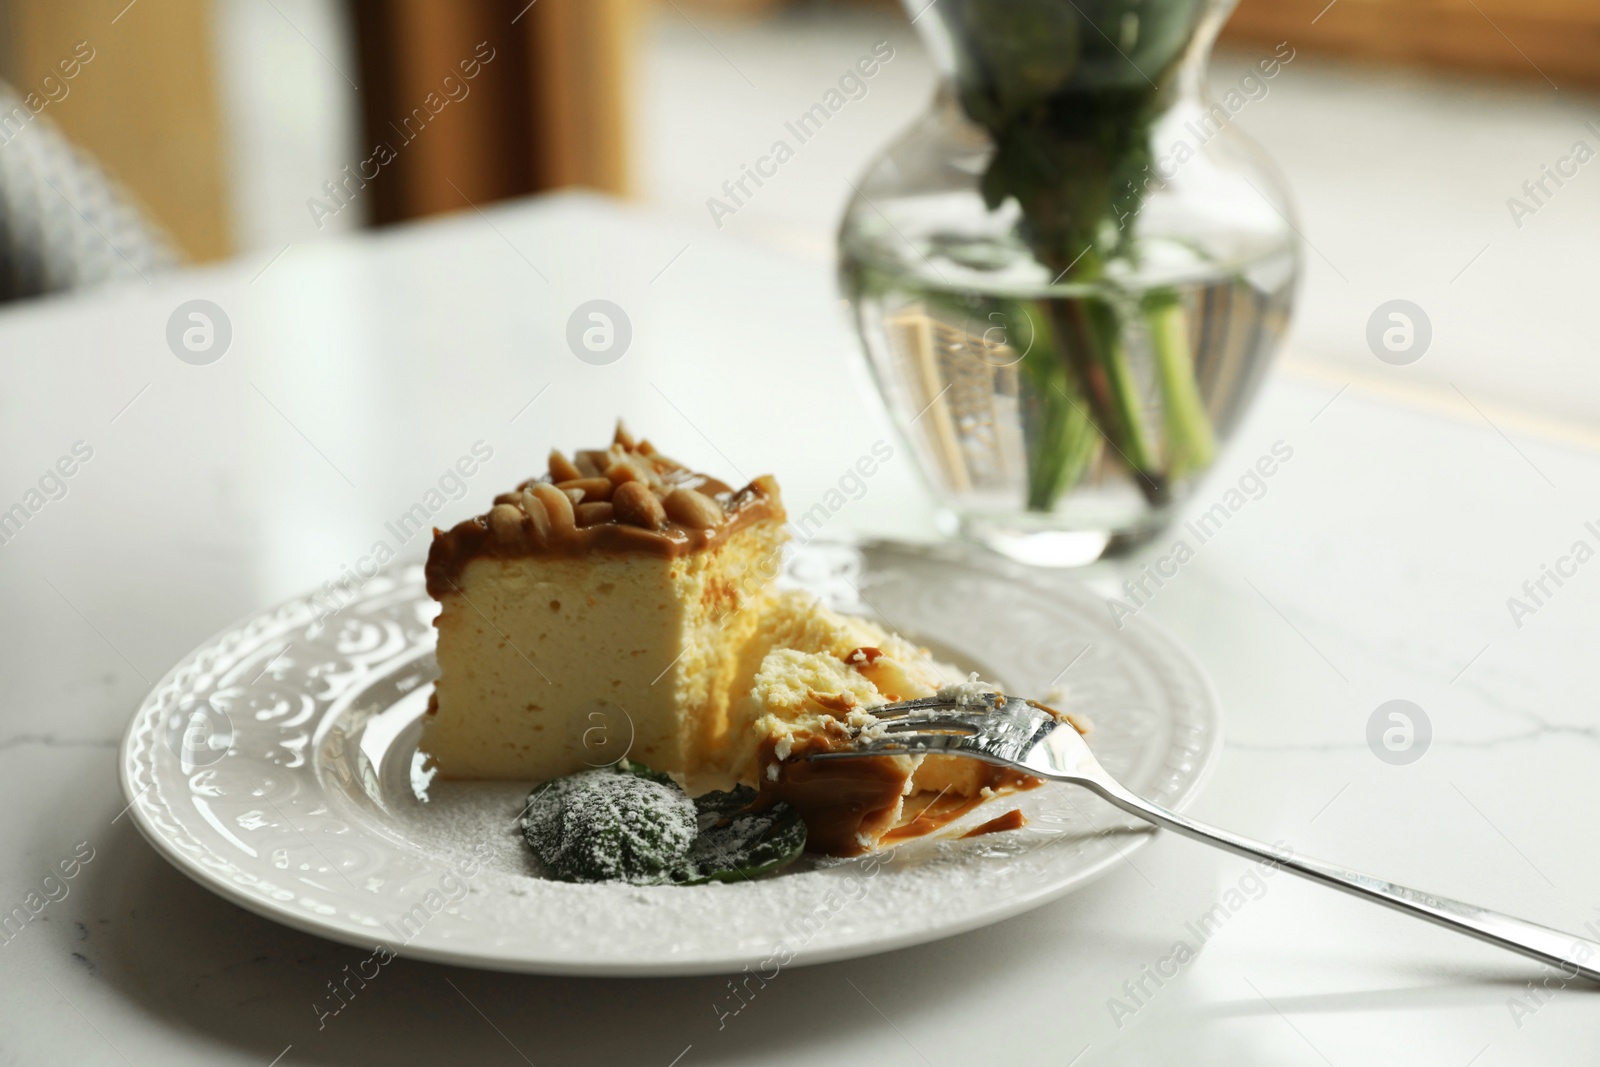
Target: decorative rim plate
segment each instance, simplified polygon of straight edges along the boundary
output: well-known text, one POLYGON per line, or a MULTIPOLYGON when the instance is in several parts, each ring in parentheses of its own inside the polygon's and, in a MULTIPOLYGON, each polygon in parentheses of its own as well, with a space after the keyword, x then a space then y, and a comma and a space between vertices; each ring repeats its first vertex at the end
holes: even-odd
MULTIPOLYGON (((1084 885, 1150 839, 1149 831, 1082 789, 1056 784, 984 805, 938 835, 851 860, 804 860, 778 875, 742 883, 687 887, 566 884, 537 878, 515 824, 530 783, 431 783, 415 746, 432 679, 435 605, 425 594, 420 565, 368 579, 341 610, 308 597, 250 617, 192 651, 159 682, 135 715, 122 744, 120 778, 136 824, 157 850, 198 883, 257 914, 339 942, 452 964, 551 974, 620 975, 710 974, 839 960, 935 940, 1014 916, 1084 885), (1021 829, 960 840, 960 833, 1011 808, 1020 807, 1029 823, 1021 829)), ((782 580, 808 588, 836 608, 872 617, 1018 693, 1042 696, 1056 684, 1067 685, 1071 707, 1092 719, 1091 745, 1112 775, 1152 801, 1182 809, 1196 794, 1220 746, 1219 704, 1204 673, 1174 640, 1141 620, 1117 630, 1100 599, 1070 582, 949 546, 812 544, 793 552, 782 580)))

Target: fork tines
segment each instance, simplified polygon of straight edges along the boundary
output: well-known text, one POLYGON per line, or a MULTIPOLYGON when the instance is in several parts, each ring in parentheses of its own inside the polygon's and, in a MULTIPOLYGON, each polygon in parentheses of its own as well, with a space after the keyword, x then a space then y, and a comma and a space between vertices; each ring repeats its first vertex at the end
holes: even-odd
POLYGON ((987 692, 969 698, 966 702, 934 696, 901 701, 867 709, 875 718, 886 719, 907 716, 917 712, 925 712, 931 715, 940 713, 973 714, 983 715, 997 709, 1004 709, 1013 704, 1027 703, 1007 697, 1002 692, 987 692))
POLYGON ((869 709, 869 713, 882 722, 855 730, 856 744, 852 749, 817 754, 811 758, 847 758, 851 756, 959 752, 986 759, 986 749, 996 742, 1022 742, 1031 740, 1047 721, 1053 729, 1055 716, 1032 702, 991 691, 964 702, 937 697, 919 698, 869 709))

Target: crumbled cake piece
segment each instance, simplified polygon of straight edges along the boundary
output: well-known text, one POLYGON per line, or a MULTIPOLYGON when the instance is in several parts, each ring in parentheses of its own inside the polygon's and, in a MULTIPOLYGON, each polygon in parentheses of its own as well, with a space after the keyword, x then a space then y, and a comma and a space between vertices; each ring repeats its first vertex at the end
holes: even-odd
POLYGON ((883 736, 886 724, 871 713, 882 704, 936 695, 961 673, 953 666, 939 662, 921 648, 867 620, 834 613, 804 592, 783 592, 769 597, 752 651, 766 650, 747 690, 730 708, 735 736, 744 733, 746 747, 736 753, 733 771, 744 782, 754 777, 762 792, 795 806, 809 826, 811 850, 848 856, 878 847, 890 834, 928 832, 993 793, 1038 785, 1038 779, 970 759, 940 755, 881 756, 843 761, 812 761, 807 756, 883 736), (942 802, 941 812, 926 814, 918 798, 942 802))

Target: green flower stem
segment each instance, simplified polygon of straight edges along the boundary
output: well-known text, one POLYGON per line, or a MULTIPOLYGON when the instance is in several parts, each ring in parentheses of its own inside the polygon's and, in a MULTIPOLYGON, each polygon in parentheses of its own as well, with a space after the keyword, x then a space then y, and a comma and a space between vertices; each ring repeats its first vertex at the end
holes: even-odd
MULTIPOLYGON (((1094 296, 1074 298, 1055 298, 1048 303, 1059 333, 1070 341, 1065 345, 1099 428, 1147 499, 1158 506, 1167 502, 1169 483, 1160 467, 1156 448, 1145 426, 1137 382, 1128 363, 1124 332, 1117 311, 1105 297, 1094 296)), ((1078 281, 1097 279, 1100 273, 1097 257, 1084 255, 1078 267, 1078 281)))
MULTIPOLYGON (((1138 379, 1132 371, 1119 309, 1104 287, 1106 259, 1138 259, 1134 226, 1146 195, 1153 127, 1174 91, 1183 57, 1208 8, 1205 0, 944 0, 928 12, 943 27, 955 54, 955 92, 965 114, 988 131, 995 147, 980 184, 991 211, 1013 198, 1021 210, 1020 233, 1054 279, 1085 288, 1090 295, 1044 300, 1058 351, 1074 374, 1091 416, 1152 506, 1167 504, 1175 475, 1205 465, 1215 447, 1196 392, 1181 305, 1159 306, 1147 312, 1165 409, 1161 427, 1148 425, 1138 379), (1154 437, 1164 430, 1166 455, 1154 437)), ((1053 467, 1030 479, 1030 508, 1045 509, 1049 488, 1068 485, 1053 467)), ((1053 389, 1043 394, 1040 426, 1065 425, 1066 412, 1047 409, 1072 404, 1070 392, 1053 389)))
POLYGON ((1120 438, 1119 445, 1135 475, 1159 476, 1159 458, 1146 430, 1137 384, 1129 367, 1126 350, 1126 337, 1116 309, 1102 298, 1081 302, 1098 346, 1099 368, 1104 377, 1109 401, 1115 416, 1120 438))
POLYGON ((1021 358, 1019 370, 1028 383, 1030 392, 1024 407, 1025 438, 1028 450, 1027 508, 1032 511, 1051 512, 1060 496, 1080 481, 1098 449, 1101 436, 1087 410, 1087 404, 1059 351, 1047 305, 1017 302, 1007 309, 1010 322, 1028 321, 1032 343, 1021 358))
POLYGON ((1187 315, 1177 295, 1169 290, 1147 293, 1143 303, 1164 403, 1168 477, 1175 481, 1189 473, 1205 469, 1213 461, 1216 447, 1212 425, 1199 392, 1190 348, 1187 315))

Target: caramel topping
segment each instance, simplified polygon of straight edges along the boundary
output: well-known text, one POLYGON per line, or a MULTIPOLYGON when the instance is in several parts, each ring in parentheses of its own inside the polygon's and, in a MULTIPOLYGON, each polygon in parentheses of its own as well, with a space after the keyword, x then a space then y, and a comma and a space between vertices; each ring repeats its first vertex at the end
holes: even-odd
POLYGON ((858 702, 853 694, 847 691, 831 694, 820 694, 808 688, 807 693, 810 700, 836 715, 846 715, 857 706, 858 702))
POLYGON ((848 743, 817 736, 803 741, 783 762, 777 762, 771 738, 761 746, 759 767, 778 766, 778 778, 771 781, 763 770, 760 786, 761 795, 790 803, 808 826, 807 850, 837 856, 852 856, 868 852, 870 845, 889 829, 906 785, 907 773, 902 762, 888 756, 835 761, 811 761, 804 756, 848 743))
POLYGON ((614 521, 614 506, 608 501, 579 503, 574 511, 578 527, 583 528, 614 521))
POLYGON ((985 801, 987 797, 980 793, 974 796, 954 796, 940 794, 916 803, 919 798, 908 798, 899 824, 885 834, 882 840, 883 844, 892 844, 933 833, 966 814, 985 801))
POLYGON ((436 599, 455 590, 465 566, 476 558, 578 557, 595 551, 671 558, 716 547, 745 526, 768 518, 781 522, 786 518, 776 482, 765 475, 736 491, 721 481, 687 469, 655 449, 647 440, 635 441, 619 423, 613 444, 608 449, 578 451, 570 461, 560 452, 551 452, 548 475, 521 483, 514 492, 499 494, 491 512, 461 522, 447 532, 436 530, 426 566, 427 590, 436 599))
MULTIPOLYGON (((820 730, 794 743, 787 759, 777 760, 775 739, 767 738, 759 750, 760 794, 789 803, 800 815, 808 829, 807 850, 837 856, 857 856, 870 850, 873 844, 895 844, 935 832, 969 812, 997 793, 1027 790, 1043 785, 1043 780, 1009 768, 982 763, 972 795, 923 792, 906 798, 898 821, 894 816, 907 787, 908 772, 903 762, 889 755, 837 761, 811 761, 810 755, 849 747, 856 742, 848 728, 832 718, 822 721, 820 730)), ((1021 814, 1014 811, 998 818, 989 833, 1014 827, 1000 823, 1021 814)))
POLYGON ((962 838, 974 838, 992 833, 1020 829, 1028 824, 1028 820, 1020 809, 1014 809, 984 823, 964 834, 962 838))

